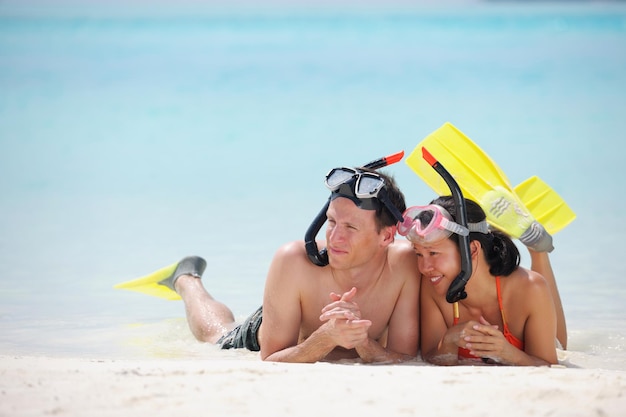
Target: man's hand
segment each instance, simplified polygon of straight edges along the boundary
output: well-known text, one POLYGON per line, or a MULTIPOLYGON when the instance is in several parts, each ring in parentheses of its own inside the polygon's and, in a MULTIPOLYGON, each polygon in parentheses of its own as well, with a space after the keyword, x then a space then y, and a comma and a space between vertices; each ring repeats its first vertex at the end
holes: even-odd
POLYGON ((357 303, 353 301, 357 291, 354 286, 351 290, 341 295, 334 293, 330 294, 331 302, 323 308, 320 316, 320 320, 327 323, 323 325, 328 334, 337 345, 347 349, 352 349, 361 344, 367 341, 369 328, 372 324, 370 320, 365 320, 361 319, 361 313, 357 303))

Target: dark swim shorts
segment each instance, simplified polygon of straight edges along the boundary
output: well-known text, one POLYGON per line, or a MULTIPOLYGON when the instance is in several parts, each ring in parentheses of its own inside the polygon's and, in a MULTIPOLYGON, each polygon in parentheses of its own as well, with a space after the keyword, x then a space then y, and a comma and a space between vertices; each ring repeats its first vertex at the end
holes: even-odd
POLYGON ((262 306, 261 306, 241 324, 223 336, 217 341, 217 345, 221 347, 221 349, 235 349, 244 348, 253 351, 259 351, 260 347, 258 341, 257 334, 262 321, 262 306))

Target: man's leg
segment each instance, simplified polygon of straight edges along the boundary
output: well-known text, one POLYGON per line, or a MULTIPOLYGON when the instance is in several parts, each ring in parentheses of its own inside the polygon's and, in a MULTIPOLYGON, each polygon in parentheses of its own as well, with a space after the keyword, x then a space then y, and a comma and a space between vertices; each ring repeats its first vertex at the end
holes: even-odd
POLYGON ((220 337, 235 327, 235 319, 231 310, 224 304, 214 299, 205 289, 200 278, 190 275, 180 275, 175 282, 175 289, 181 297, 185 305, 187 320, 190 329, 194 335, 199 341, 212 343, 216 343, 220 337))

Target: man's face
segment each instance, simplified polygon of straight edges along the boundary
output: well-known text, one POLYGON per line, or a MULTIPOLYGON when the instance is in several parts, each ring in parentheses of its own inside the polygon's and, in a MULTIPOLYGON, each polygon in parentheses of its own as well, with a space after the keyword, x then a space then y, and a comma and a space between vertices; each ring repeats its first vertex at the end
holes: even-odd
POLYGON ((332 266, 339 268, 359 264, 368 260, 379 247, 380 234, 377 230, 375 219, 375 210, 364 210, 357 207, 354 202, 347 198, 339 197, 332 200, 327 211, 328 222, 326 231, 327 249, 332 266))

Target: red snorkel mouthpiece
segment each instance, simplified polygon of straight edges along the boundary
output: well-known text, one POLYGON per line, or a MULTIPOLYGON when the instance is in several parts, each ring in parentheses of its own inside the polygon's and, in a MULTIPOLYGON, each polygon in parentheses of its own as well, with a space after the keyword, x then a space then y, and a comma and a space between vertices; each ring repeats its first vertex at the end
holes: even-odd
POLYGON ((402 159, 404 155, 404 151, 400 151, 400 152, 393 154, 387 156, 370 162, 363 167, 373 169, 378 169, 398 162, 402 159))

